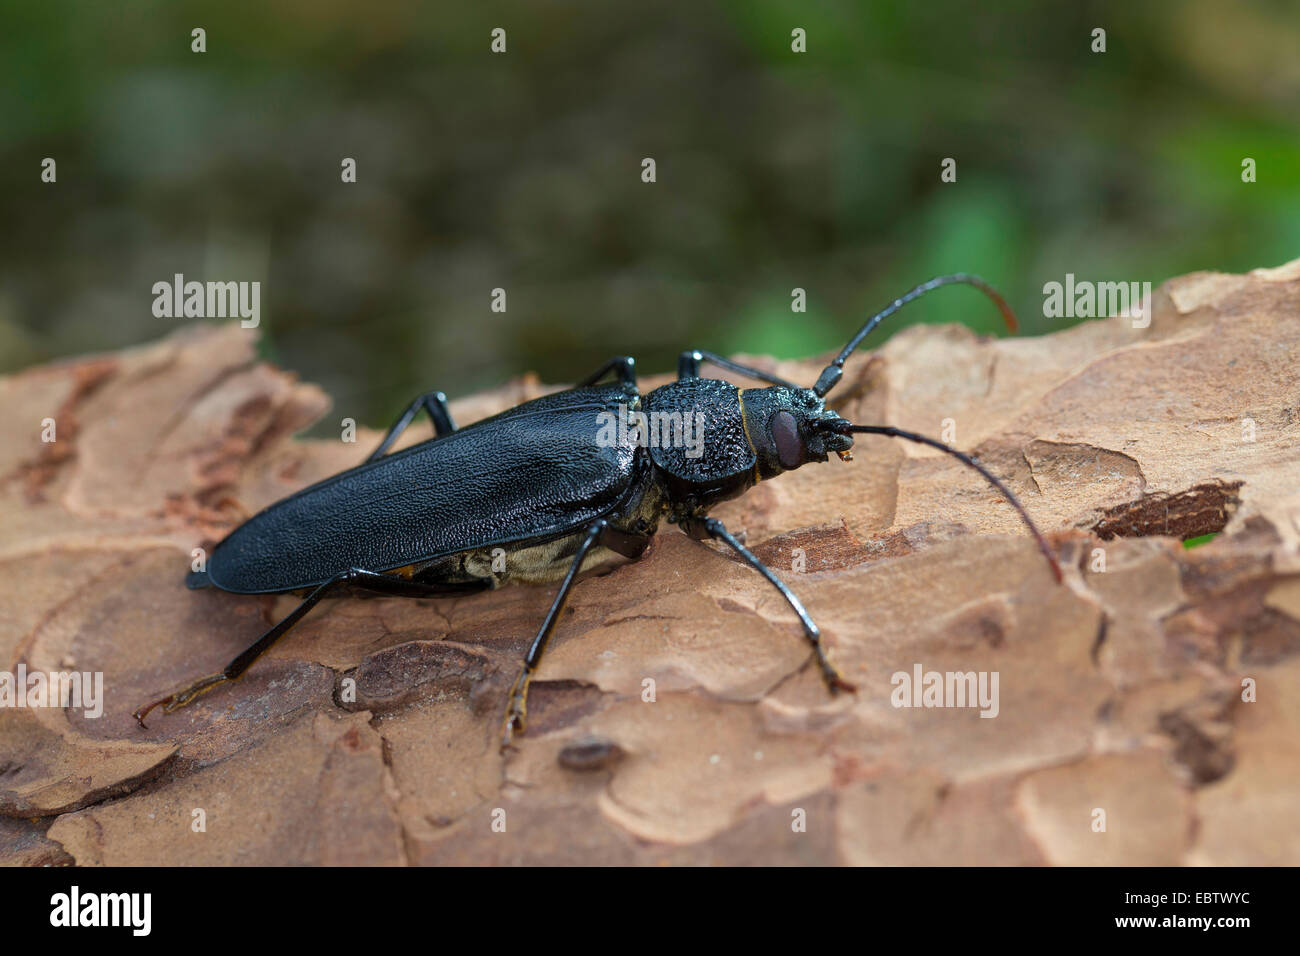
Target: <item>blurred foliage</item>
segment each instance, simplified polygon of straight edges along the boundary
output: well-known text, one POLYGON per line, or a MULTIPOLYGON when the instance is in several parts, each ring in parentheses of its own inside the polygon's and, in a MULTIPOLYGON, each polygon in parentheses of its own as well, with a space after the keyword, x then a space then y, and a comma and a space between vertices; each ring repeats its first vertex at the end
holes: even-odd
MULTIPOLYGON (((384 425, 412 395, 435 386, 456 395, 535 369, 546 381, 573 380, 614 353, 636 354, 644 371, 669 369, 683 347, 799 356, 838 347, 868 314, 917 282, 944 271, 976 271, 1004 289, 1030 333, 1061 324, 1042 317, 1042 284, 1065 277, 1154 282, 1196 269, 1243 270, 1300 256, 1300 13, 1293 2, 1076 3, 916 4, 740 0, 633 5, 561 1, 441 5, 418 1, 82 2, 4 0, 0 5, 0 213, 6 226, 0 268, 0 369, 158 338, 179 323, 153 317, 151 284, 180 272, 190 279, 261 280, 264 352, 333 392, 340 413, 384 425), (38 181, 42 157, 58 159, 57 185, 38 181), (507 29, 508 54, 489 53, 489 31, 507 29), (341 158, 356 157, 359 182, 340 182, 341 158), (208 53, 189 52, 192 27, 206 28, 208 53), (808 313, 790 314, 794 286, 808 290, 808 313), (642 157, 657 159, 658 183, 640 182, 642 157), (507 289, 508 312, 490 312, 490 289, 507 289), (957 158, 958 182, 940 182, 940 162, 957 158), (808 53, 791 53, 792 28, 807 30, 808 53), (1090 52, 1093 27, 1107 29, 1107 53, 1090 52), (1241 182, 1241 160, 1258 161, 1258 183, 1241 182)), ((874 342, 910 321, 965 321, 982 332, 997 331, 997 313, 972 290, 946 289, 912 306, 874 342)))

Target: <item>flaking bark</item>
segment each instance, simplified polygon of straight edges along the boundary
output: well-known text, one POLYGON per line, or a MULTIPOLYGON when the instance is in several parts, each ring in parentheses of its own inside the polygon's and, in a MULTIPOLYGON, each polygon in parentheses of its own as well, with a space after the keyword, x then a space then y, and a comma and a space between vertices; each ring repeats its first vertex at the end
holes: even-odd
MULTIPOLYGON (((1088 323, 1037 339, 981 340, 960 326, 912 328, 853 360, 832 405, 856 422, 885 423, 939 437, 945 424, 1020 496, 1062 557, 1067 583, 1057 587, 1012 510, 973 474, 935 452, 869 437, 857 442, 855 462, 811 466, 760 487, 717 513, 800 593, 858 696, 827 697, 790 611, 754 573, 726 554, 664 528, 643 561, 580 582, 535 685, 528 733, 508 759, 495 749, 506 687, 552 596, 549 588, 514 588, 452 600, 340 600, 314 612, 245 679, 139 731, 129 714, 139 704, 227 661, 295 600, 185 590, 191 548, 208 547, 245 516, 308 483, 359 461, 380 436, 363 430, 356 444, 291 438, 329 407, 321 391, 254 359, 254 339, 236 326, 189 328, 145 348, 39 368, 1 380, 0 654, 7 669, 103 671, 106 711, 97 719, 71 709, 0 708, 0 859, 12 863, 997 863, 1244 864, 1300 862, 1295 816, 1300 785, 1300 263, 1243 276, 1196 273, 1158 289, 1149 329, 1122 318, 1088 323), (998 673, 998 716, 985 720, 976 709, 896 707, 894 674, 922 671, 998 673), (57 419, 57 443, 39 441, 44 418, 57 419), (1187 550, 1178 539, 1218 533, 1210 543, 1187 550)), ((457 421, 469 422, 545 391, 533 378, 452 403, 457 421)), ((812 383, 822 362, 758 360, 787 378, 812 383)))

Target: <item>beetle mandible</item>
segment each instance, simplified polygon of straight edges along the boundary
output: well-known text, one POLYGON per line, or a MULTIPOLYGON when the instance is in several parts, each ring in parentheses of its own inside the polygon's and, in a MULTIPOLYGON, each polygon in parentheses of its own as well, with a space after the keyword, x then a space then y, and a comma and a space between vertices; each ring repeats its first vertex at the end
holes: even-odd
POLYGON ((1058 583, 1062 576, 1056 557, 1014 494, 979 462, 937 440, 888 426, 852 424, 825 406, 825 396, 840 382, 845 361, 881 321, 931 289, 958 282, 976 287, 993 300, 1014 332, 1016 319, 1001 295, 977 276, 953 273, 917 286, 871 317, 809 388, 703 350, 681 353, 676 381, 641 396, 632 358, 615 357, 571 389, 550 394, 457 430, 440 391, 413 400, 365 463, 306 488, 265 509, 236 528, 212 551, 205 570, 188 574, 187 585, 244 594, 301 592, 304 600, 224 668, 134 712, 139 724, 157 706, 170 713, 221 684, 237 679, 327 594, 350 588, 406 597, 433 597, 483 590, 507 583, 561 583, 509 694, 502 732, 503 750, 525 726, 528 687, 580 571, 616 556, 639 558, 663 519, 695 538, 721 541, 774 586, 797 615, 829 691, 854 690, 827 656, 819 630, 795 593, 708 511, 758 483, 833 454, 850 461, 854 434, 880 434, 925 444, 955 457, 981 475, 1004 495, 1033 534, 1058 583), (680 442, 597 441, 599 419, 641 412, 703 422, 700 448, 687 448, 680 442), (431 417, 436 437, 390 454, 390 448, 422 408, 431 417), (744 388, 699 375, 703 362, 766 383, 766 388, 744 388), (512 553, 505 572, 494 564, 492 551, 508 547, 512 553))

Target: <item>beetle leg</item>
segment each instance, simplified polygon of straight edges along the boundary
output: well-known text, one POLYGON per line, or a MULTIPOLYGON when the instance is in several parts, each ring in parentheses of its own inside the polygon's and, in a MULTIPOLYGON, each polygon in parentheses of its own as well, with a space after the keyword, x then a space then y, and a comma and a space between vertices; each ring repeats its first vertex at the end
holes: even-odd
POLYGON ((832 695, 840 690, 855 691, 857 687, 844 678, 826 655, 819 628, 813 621, 799 599, 779 577, 728 531, 721 521, 713 518, 684 520, 684 530, 696 537, 701 532, 729 546, 747 563, 765 577, 781 594, 797 615, 808 639, 812 646, 823 677, 832 695))
POLYGON ((505 715, 501 745, 502 751, 510 747, 515 733, 522 733, 526 728, 526 709, 528 688, 553 630, 565 606, 570 591, 589 551, 599 542, 609 529, 609 523, 603 518, 595 521, 588 527, 549 611, 532 643, 526 656, 520 673, 510 692, 505 715))
POLYGON ((622 531, 611 526, 607 526, 601 534, 599 544, 624 557, 635 560, 640 558, 647 548, 651 540, 649 535, 626 531, 622 531))
POLYGON ((143 718, 160 705, 167 714, 185 706, 220 684, 235 680, 242 676, 257 659, 270 648, 326 595, 336 588, 347 586, 394 596, 417 597, 434 597, 485 589, 488 585, 475 582, 460 584, 453 583, 429 584, 358 568, 352 568, 335 576, 317 587, 291 612, 234 659, 220 672, 203 677, 180 690, 136 710, 133 715, 142 728, 147 729, 143 718))
POLYGON ((698 378, 701 364, 706 362, 715 366, 772 384, 798 390, 800 386, 773 374, 753 367, 734 362, 713 352, 694 349, 688 349, 679 355, 678 366, 678 380, 693 378, 698 378))
POLYGON ((635 360, 629 356, 616 356, 605 363, 594 372, 577 383, 577 387, 585 387, 595 384, 611 371, 615 372, 620 382, 625 385, 636 385, 635 360))
POLYGON ((368 461, 373 461, 384 456, 417 415, 421 408, 426 410, 433 424, 436 437, 441 437, 457 430, 449 412, 446 395, 440 391, 432 391, 416 398, 391 427, 377 449, 369 456, 368 461))

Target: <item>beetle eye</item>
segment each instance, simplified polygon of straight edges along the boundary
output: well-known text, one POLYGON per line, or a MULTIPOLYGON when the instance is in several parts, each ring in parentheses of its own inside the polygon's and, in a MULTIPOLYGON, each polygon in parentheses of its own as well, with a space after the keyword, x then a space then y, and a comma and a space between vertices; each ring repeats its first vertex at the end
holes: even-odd
POLYGON ((807 461, 806 447, 794 416, 788 411, 782 410, 774 414, 770 423, 770 430, 777 449, 779 462, 784 469, 790 470, 798 467, 807 461))

